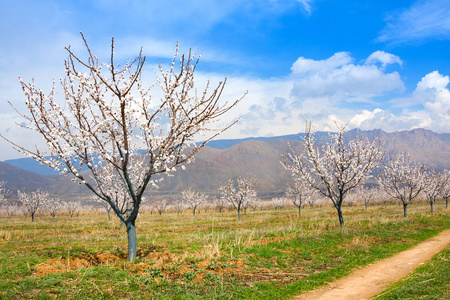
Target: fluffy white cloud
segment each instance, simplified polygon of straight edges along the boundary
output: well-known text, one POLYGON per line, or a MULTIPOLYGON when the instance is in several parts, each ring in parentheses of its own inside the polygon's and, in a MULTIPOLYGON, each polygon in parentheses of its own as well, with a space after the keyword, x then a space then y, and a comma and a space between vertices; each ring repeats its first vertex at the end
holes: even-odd
MULTIPOLYGON (((397 56, 381 51, 373 52, 362 64, 354 64, 350 53, 340 52, 325 60, 316 60, 300 57, 291 68, 292 73, 285 81, 285 86, 273 93, 274 84, 266 92, 261 91, 252 101, 252 105, 243 110, 242 121, 239 125, 240 133, 246 135, 279 135, 302 131, 305 119, 311 120, 319 130, 335 130, 335 122, 344 123, 349 122, 349 128, 359 127, 366 130, 380 128, 386 131, 407 130, 415 128, 425 128, 440 132, 448 132, 450 125, 450 93, 448 89, 449 78, 436 71, 426 75, 421 79, 414 91, 390 102, 378 102, 379 97, 390 98, 392 91, 400 93, 404 92, 403 82, 397 72, 389 73, 383 68, 389 64, 402 64, 402 60, 397 56), (366 109, 360 110, 361 105, 353 105, 352 102, 364 103, 366 109), (281 97, 275 96, 281 92, 286 93, 281 97), (399 111, 398 107, 400 102, 404 108, 399 111)), ((278 80, 278 85, 284 81, 278 80)), ((264 82, 253 83, 258 85, 264 82)))
POLYGON ((421 105, 423 108, 414 110, 405 108, 398 114, 394 114, 385 109, 377 108, 371 111, 365 110, 360 113, 355 114, 350 120, 350 126, 365 129, 381 128, 386 131, 407 130, 414 128, 424 128, 433 130, 439 132, 448 132, 450 128, 450 90, 447 88, 450 81, 448 76, 441 75, 437 70, 424 76, 418 84, 413 93, 409 96, 395 100, 403 103, 405 107, 421 105))
POLYGON ((402 62, 398 56, 382 51, 377 51, 373 53, 366 59, 366 64, 372 64, 381 63, 383 70, 388 64, 392 64, 396 63, 400 65, 401 66, 403 62, 402 62))
POLYGON ((405 88, 398 72, 387 73, 383 71, 385 64, 398 63, 399 59, 395 59, 394 55, 387 53, 376 52, 368 58, 369 64, 352 64, 353 60, 348 52, 339 52, 327 59, 323 60, 314 60, 301 57, 295 62, 291 69, 292 71, 291 77, 295 84, 292 94, 296 98, 321 97, 328 97, 332 99, 341 100, 356 98, 366 98, 392 91, 400 91, 405 88), (374 61, 382 62, 383 67, 379 67, 373 64, 374 61))

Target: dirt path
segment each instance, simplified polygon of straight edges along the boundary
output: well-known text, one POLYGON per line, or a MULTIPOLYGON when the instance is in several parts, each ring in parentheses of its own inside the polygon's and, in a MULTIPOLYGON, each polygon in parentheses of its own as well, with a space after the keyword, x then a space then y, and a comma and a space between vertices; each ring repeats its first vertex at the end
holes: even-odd
POLYGON ((397 281, 406 276, 421 264, 444 249, 450 242, 450 230, 445 230, 435 237, 423 242, 409 250, 400 253, 390 258, 385 259, 365 267, 354 272, 348 276, 331 283, 319 289, 311 291, 295 297, 296 300, 319 299, 328 299, 332 300, 345 299, 350 299, 354 300, 363 299, 367 299, 381 292, 397 281))

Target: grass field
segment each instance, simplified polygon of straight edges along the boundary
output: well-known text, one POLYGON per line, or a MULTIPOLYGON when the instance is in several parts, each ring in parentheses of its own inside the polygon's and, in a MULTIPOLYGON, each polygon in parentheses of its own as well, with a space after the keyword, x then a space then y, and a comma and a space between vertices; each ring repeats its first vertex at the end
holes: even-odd
POLYGON ((417 270, 373 299, 391 300, 396 299, 450 299, 450 245, 445 250, 435 256, 429 261, 422 266, 416 269, 417 270))
MULTIPOLYGON (((370 206, 367 212, 362 206, 344 207, 345 231, 340 232, 336 211, 331 207, 304 209, 300 218, 296 209, 268 210, 249 212, 239 222, 235 211, 221 213, 210 211, 194 216, 188 212, 179 215, 169 212, 161 216, 145 212, 140 215, 137 222, 138 246, 138 258, 135 264, 126 263, 127 247, 125 230, 120 228, 117 218, 108 222, 105 214, 84 213, 73 219, 63 215, 56 218, 38 215, 34 223, 17 216, 10 220, 4 216, 0 218, 0 299, 177 299, 286 299, 346 275, 354 269, 406 249, 450 227, 450 214, 440 201, 435 208, 435 215, 430 215, 428 204, 414 204, 409 207, 407 219, 402 217, 402 208, 396 205, 384 206, 370 206)), ((435 270, 442 273, 438 276, 449 276, 449 268, 435 270)), ((445 289, 438 289, 436 298, 445 293, 445 289)), ((448 259, 448 250, 443 254, 448 259)))

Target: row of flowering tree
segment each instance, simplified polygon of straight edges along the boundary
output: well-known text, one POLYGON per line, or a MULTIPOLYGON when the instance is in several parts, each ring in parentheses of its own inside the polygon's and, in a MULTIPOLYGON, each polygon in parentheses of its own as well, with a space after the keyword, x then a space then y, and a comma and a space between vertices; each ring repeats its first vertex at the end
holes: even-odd
POLYGON ((370 142, 359 137, 348 141, 344 140, 345 126, 339 127, 337 134, 332 134, 328 142, 317 141, 314 137, 314 133, 311 123, 307 121, 304 140, 305 153, 297 154, 291 151, 282 155, 282 165, 296 177, 295 187, 289 187, 286 194, 298 208, 300 216, 302 204, 308 199, 310 193, 309 188, 313 189, 330 199, 337 211, 341 230, 344 225, 342 206, 344 199, 350 206, 358 198, 363 200, 367 210, 369 202, 375 197, 376 191, 363 186, 375 168, 379 169, 377 179, 380 189, 376 194, 386 202, 390 198, 398 199, 403 205, 405 218, 407 214, 407 207, 419 194, 423 193, 431 207, 431 213, 433 213, 433 206, 438 196, 444 198, 448 208, 449 188, 449 170, 445 170, 441 174, 427 169, 424 165, 411 161, 408 155, 404 153, 391 157, 386 158, 382 149, 382 143, 378 139, 370 142))
MULTIPOLYGON (((26 217, 30 216, 33 223, 38 212, 47 212, 52 216, 53 220, 59 212, 66 211, 71 217, 80 212, 82 204, 76 201, 65 202, 61 201, 58 197, 52 196, 47 192, 40 189, 31 192, 17 191, 17 200, 7 200, 5 195, 11 196, 11 193, 3 188, 3 192, 0 188, 0 205, 6 212, 10 219, 14 214, 21 213, 26 217)), ((4 182, 0 182, 0 186, 4 184, 4 182)))

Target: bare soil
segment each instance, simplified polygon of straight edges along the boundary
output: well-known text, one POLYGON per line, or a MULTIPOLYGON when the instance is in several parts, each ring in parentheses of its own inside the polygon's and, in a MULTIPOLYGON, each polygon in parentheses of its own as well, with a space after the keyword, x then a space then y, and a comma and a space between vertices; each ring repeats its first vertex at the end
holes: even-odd
POLYGON ((368 299, 378 294, 394 283, 406 276, 422 264, 444 249, 450 242, 450 230, 445 230, 435 237, 423 242, 409 250, 400 253, 392 257, 380 261, 358 270, 348 276, 331 283, 319 289, 311 291, 295 297, 296 300, 300 300, 315 299, 313 300, 326 299, 338 300, 341 299, 368 299))

